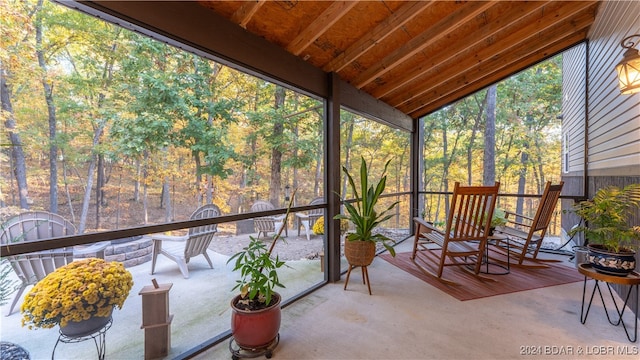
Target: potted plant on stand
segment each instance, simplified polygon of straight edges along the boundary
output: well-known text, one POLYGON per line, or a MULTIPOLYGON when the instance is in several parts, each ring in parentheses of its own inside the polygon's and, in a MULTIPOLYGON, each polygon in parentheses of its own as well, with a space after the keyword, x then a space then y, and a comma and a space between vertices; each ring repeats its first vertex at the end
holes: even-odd
MULTIPOLYGON (((240 277, 232 291, 240 289, 240 293, 231 300, 231 327, 232 337, 229 347, 234 360, 244 357, 254 357, 264 355, 270 359, 273 352, 279 341, 279 332, 281 317, 280 303, 281 295, 273 289, 277 287, 285 288, 280 281, 277 270, 286 264, 277 257, 272 258, 271 253, 285 226, 281 226, 278 232, 274 235, 271 245, 268 249, 264 242, 254 237, 250 237, 250 243, 239 252, 233 255, 226 263, 234 262, 233 271, 240 271, 240 277), (233 346, 234 341, 237 347, 233 346)), ((283 221, 286 225, 295 194, 295 190, 289 203, 285 217, 283 221)))
POLYGON ((70 263, 57 269, 38 282, 25 297, 21 309, 23 317, 22 324, 30 329, 37 328, 51 328, 59 324, 61 333, 70 338, 82 337, 94 333, 106 325, 111 319, 114 306, 121 309, 133 285, 132 275, 121 262, 108 262, 102 259, 94 258, 88 258, 70 263))
POLYGON ((571 230, 568 234, 584 233, 587 241, 588 255, 588 261, 596 271, 612 275, 625 276, 632 272, 636 265, 635 255, 640 237, 640 226, 632 226, 629 221, 634 209, 640 208, 640 184, 632 184, 622 188, 611 186, 598 190, 593 199, 580 202, 574 206, 574 212, 587 222, 571 230))
POLYGON ((337 214, 334 219, 345 219, 353 224, 355 231, 346 233, 344 244, 344 252, 350 266, 347 275, 346 288, 351 270, 355 267, 362 267, 364 277, 369 288, 369 293, 371 294, 366 267, 371 264, 375 256, 376 243, 382 243, 392 256, 395 256, 395 250, 391 245, 394 241, 382 234, 372 232, 376 227, 394 215, 386 213, 394 208, 399 202, 394 202, 382 212, 377 212, 375 208, 386 185, 386 171, 391 160, 386 162, 381 176, 377 183, 369 183, 369 174, 366 162, 362 156, 360 167, 360 191, 346 167, 342 167, 356 200, 354 204, 344 202, 345 214, 337 214))

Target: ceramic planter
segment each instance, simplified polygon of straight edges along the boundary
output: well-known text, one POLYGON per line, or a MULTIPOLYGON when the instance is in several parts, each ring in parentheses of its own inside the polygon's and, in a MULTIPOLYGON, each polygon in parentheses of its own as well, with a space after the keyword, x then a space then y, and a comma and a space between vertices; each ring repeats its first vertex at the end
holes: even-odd
POLYGON ((596 244, 588 244, 588 260, 595 270, 601 273, 619 276, 626 276, 634 270, 636 266, 635 251, 628 251, 616 253, 606 250, 602 245, 596 244))
POLYGON ((231 302, 232 313, 231 320, 231 329, 233 337, 238 346, 243 349, 253 351, 264 349, 268 347, 275 341, 279 331, 281 319, 281 310, 280 306, 281 298, 279 294, 274 292, 272 296, 275 299, 274 304, 267 308, 255 311, 249 311, 240 309, 235 306, 241 295, 237 295, 231 302))

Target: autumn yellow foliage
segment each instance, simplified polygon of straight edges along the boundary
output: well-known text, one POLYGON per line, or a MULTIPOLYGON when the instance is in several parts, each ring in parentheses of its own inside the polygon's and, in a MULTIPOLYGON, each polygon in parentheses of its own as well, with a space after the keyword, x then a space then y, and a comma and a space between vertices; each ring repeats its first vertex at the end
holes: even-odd
POLYGON ((37 283, 25 297, 21 309, 23 317, 21 326, 26 326, 30 329, 37 328, 51 328, 58 324, 64 328, 68 322, 86 320, 93 316, 101 317, 108 317, 115 306, 121 309, 133 285, 132 274, 119 262, 107 262, 101 259, 90 258, 71 263, 56 270, 37 283))

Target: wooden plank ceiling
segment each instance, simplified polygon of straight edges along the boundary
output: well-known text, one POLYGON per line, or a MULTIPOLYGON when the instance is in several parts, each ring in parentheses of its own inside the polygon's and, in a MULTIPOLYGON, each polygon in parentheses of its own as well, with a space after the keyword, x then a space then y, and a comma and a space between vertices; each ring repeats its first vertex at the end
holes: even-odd
POLYGON ((598 6, 598 1, 395 1, 317 1, 295 0, 285 1, 259 0, 255 1, 200 1, 201 5, 311 64, 328 72, 335 72, 345 81, 413 118, 420 117, 528 67, 585 39, 588 31, 595 18, 598 6))

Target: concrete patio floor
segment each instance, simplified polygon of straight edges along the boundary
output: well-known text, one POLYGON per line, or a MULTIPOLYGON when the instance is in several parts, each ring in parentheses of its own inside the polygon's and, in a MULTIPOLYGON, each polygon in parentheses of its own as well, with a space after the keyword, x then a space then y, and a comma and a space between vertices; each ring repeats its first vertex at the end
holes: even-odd
MULTIPOLYGON (((608 323, 599 300, 595 299, 587 322, 584 326, 580 322, 582 282, 461 302, 381 259, 376 259, 370 267, 369 273, 373 295, 369 295, 357 269, 347 290, 343 290, 344 276, 340 282, 326 285, 283 309, 280 343, 273 353, 275 359, 525 359, 540 358, 579 359, 638 359, 638 343, 629 343, 621 326, 615 327, 608 323)), ((183 279, 175 265, 163 257, 154 276, 149 275, 150 263, 130 268, 136 282, 123 309, 114 311, 114 322, 106 337, 106 359, 142 359, 144 355, 144 334, 141 328, 141 301, 138 293, 143 286, 150 285, 152 276, 160 283, 174 283, 170 293, 170 312, 175 315, 171 328, 171 350, 167 358, 174 358, 229 328, 228 302, 233 295, 230 291, 235 278, 226 262, 227 257, 212 252, 215 270, 210 270, 204 259, 192 259, 189 280, 183 279)), ((2 315, 2 340, 15 342, 26 348, 34 359, 50 358, 57 336, 57 329, 28 330, 19 326, 20 314, 2 315)), ((322 277, 317 260, 289 261, 291 267, 282 274, 288 288, 280 291, 286 299, 303 289, 318 283, 322 277)), ((82 343, 58 345, 55 359, 89 359, 97 357, 92 341, 82 343)), ((194 357, 198 359, 231 359, 227 340, 194 357)), ((412 243, 408 240, 398 246, 397 251, 409 251, 412 243)), ((627 326, 633 326, 629 316, 627 326)), ((564 260, 567 267, 574 264, 564 260)))

